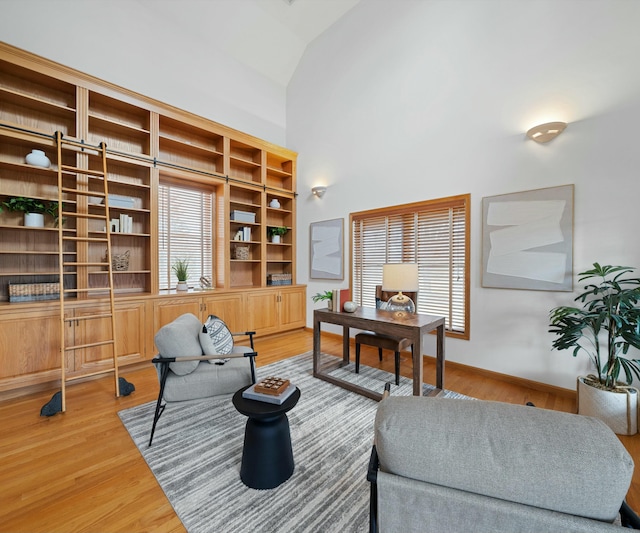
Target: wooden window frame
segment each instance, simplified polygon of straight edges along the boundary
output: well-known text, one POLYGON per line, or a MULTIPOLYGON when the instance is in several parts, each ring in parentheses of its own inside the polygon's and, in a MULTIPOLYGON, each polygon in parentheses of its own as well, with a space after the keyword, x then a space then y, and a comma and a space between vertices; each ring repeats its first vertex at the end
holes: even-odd
MULTIPOLYGON (((367 260, 355 256, 360 253, 358 244, 354 241, 357 232, 355 224, 365 220, 385 219, 385 232, 382 236, 384 240, 384 262, 416 262, 424 266, 425 261, 416 256, 422 247, 418 242, 428 242, 418 235, 419 221, 424 222, 425 213, 434 213, 457 210, 459 214, 457 221, 464 220, 464 231, 456 234, 458 239, 463 238, 464 242, 455 249, 459 252, 464 249, 464 264, 461 269, 464 274, 464 287, 462 291, 463 302, 456 307, 457 313, 464 313, 462 331, 449 329, 453 306, 450 298, 447 305, 449 310, 446 332, 447 337, 470 340, 470 243, 470 194, 454 196, 350 213, 350 250, 351 256, 350 283, 353 299, 357 304, 371 306, 371 298, 375 302, 374 292, 369 296, 369 288, 365 289, 363 282, 354 283, 354 279, 363 275, 356 276, 356 270, 367 260), (414 224, 407 233, 403 231, 401 236, 395 240, 396 249, 389 251, 389 218, 397 224, 400 217, 410 225, 414 224), (364 290, 368 291, 366 296, 362 294, 364 290), (360 285, 360 290, 356 290, 356 285, 360 285), (396 248, 400 245, 400 251, 396 248)), ((425 310, 425 305, 418 295, 418 312, 429 314, 444 315, 425 310)), ((420 275, 421 285, 428 282, 424 268, 420 266, 420 275)), ((451 282, 453 272, 450 268, 448 292, 452 293, 451 282)), ((382 282, 382 264, 379 264, 380 271, 378 284, 382 282)), ((378 262, 370 262, 374 271, 378 262)), ((451 249, 448 256, 453 255, 451 249)), ((452 233, 454 228, 450 226, 452 233)))

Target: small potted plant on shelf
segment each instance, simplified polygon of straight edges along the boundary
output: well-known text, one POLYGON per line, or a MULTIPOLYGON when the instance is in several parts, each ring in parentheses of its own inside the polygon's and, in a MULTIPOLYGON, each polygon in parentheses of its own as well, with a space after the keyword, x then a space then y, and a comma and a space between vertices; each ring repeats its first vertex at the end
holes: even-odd
POLYGON ((281 236, 285 235, 288 231, 287 227, 282 226, 280 227, 268 227, 268 233, 271 238, 272 243, 281 243, 281 236))
POLYGON ((188 290, 188 286, 187 282, 188 276, 189 259, 177 259, 172 266, 172 269, 178 279, 178 283, 176 289, 180 291, 184 291, 188 290))
POLYGON ((333 291, 328 290, 330 291, 326 291, 323 293, 318 293, 313 296, 312 297, 313 302, 316 303, 320 301, 327 301, 327 306, 330 311, 333 307, 332 303, 333 291))
POLYGON ((29 227, 44 227, 44 213, 47 212, 47 207, 44 201, 37 199, 19 196, 21 197, 10 197, 2 203, 9 211, 24 212, 24 226, 29 227))
POLYGON ((640 279, 624 277, 635 269, 630 267, 593 264, 593 268, 579 274, 579 281, 597 278, 599 282, 587 284, 583 293, 574 299, 583 303, 582 307, 562 306, 553 309, 550 314, 550 332, 557 335, 552 344, 553 348, 560 350, 572 348, 574 357, 583 350, 587 354, 594 368, 595 373, 578 379, 578 414, 599 417, 618 434, 636 434, 637 427, 638 394, 635 388, 629 387, 634 377, 640 379, 640 359, 625 357, 630 347, 640 349, 640 279), (620 381, 622 372, 625 380, 620 381))

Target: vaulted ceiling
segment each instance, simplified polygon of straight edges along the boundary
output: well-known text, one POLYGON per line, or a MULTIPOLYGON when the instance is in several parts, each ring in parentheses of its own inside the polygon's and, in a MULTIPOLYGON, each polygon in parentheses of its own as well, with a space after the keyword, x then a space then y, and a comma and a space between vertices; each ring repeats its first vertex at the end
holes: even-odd
POLYGON ((137 0, 154 11, 155 15, 171 19, 175 23, 189 28, 189 35, 197 39, 202 51, 220 49, 235 60, 251 68, 286 88, 307 45, 356 5, 361 0, 144 0, 137 0))

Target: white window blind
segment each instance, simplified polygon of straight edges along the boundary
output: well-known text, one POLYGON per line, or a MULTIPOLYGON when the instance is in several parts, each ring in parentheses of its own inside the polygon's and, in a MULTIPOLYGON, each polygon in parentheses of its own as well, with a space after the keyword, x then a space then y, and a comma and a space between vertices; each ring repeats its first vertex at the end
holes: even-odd
POLYGON ((456 197, 440 199, 352 214, 352 289, 354 301, 362 306, 375 307, 375 286, 382 284, 382 267, 384 263, 414 262, 418 264, 419 274, 419 286, 417 306, 417 312, 445 317, 447 332, 465 338, 469 336, 468 300, 469 288, 469 194, 456 197))
POLYGON ((159 260, 159 289, 174 289, 178 281, 170 266, 178 259, 189 259, 188 283, 190 287, 199 286, 200 277, 205 276, 213 281, 212 272, 213 229, 212 225, 215 196, 213 191, 170 182, 160 183, 158 192, 159 260))

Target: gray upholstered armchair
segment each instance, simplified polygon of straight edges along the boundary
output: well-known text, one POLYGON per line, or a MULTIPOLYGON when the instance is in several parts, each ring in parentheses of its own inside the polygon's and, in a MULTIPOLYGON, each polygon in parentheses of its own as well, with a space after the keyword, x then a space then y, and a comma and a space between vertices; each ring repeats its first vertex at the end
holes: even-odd
POLYGON ((367 478, 372 482, 371 530, 383 532, 475 532, 591 532, 620 531, 620 526, 613 524, 619 517, 637 527, 637 517, 624 502, 634 468, 632 458, 616 436, 605 424, 594 418, 525 406, 483 401, 418 397, 391 397, 380 402, 375 423, 375 442, 367 478))
POLYGON ((244 386, 255 383, 255 358, 257 354, 254 349, 253 338, 254 332, 231 333, 222 320, 211 314, 204 325, 194 314, 188 313, 180 316, 172 322, 164 326, 156 333, 154 340, 159 353, 152 361, 156 367, 160 384, 160 388, 149 442, 151 446, 157 423, 168 403, 192 400, 221 395, 231 395, 244 386), (234 345, 233 336, 249 336, 250 347, 234 345))

